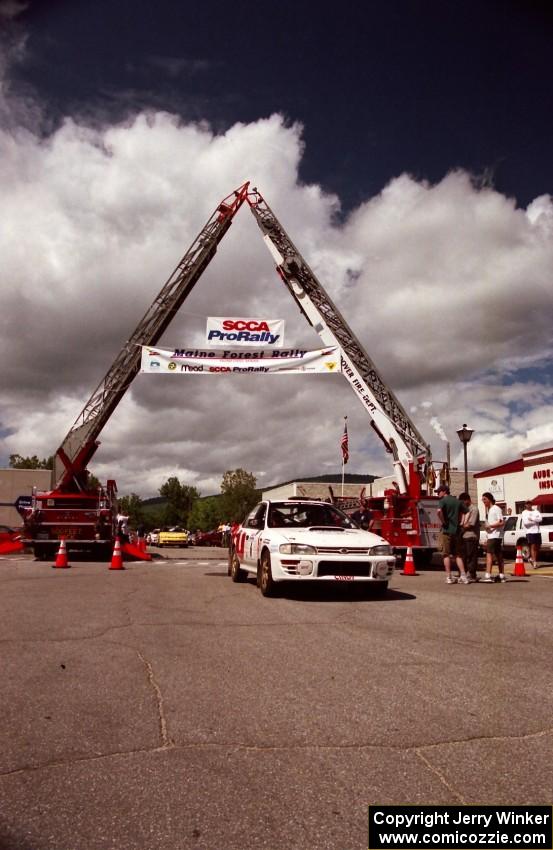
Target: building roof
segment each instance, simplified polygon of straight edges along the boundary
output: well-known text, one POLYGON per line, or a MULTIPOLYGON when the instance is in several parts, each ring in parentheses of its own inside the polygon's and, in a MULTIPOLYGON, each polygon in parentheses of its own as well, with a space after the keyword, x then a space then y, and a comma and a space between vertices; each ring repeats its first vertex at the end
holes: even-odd
POLYGON ((493 468, 479 472, 474 474, 474 478, 481 478, 521 471, 524 469, 524 462, 522 456, 521 458, 493 468))
POLYGON ((544 446, 536 448, 521 452, 522 456, 525 457, 534 455, 538 456, 547 453, 553 453, 553 447, 549 445, 544 445, 544 446))
MULTIPOLYGON (((342 474, 333 474, 310 477, 299 477, 272 485, 263 485, 262 490, 267 491, 295 483, 317 483, 334 484, 342 482, 342 474)), ((346 473, 344 476, 344 484, 361 484, 370 483, 376 480, 378 476, 367 474, 363 475, 359 474, 352 474, 346 473)))

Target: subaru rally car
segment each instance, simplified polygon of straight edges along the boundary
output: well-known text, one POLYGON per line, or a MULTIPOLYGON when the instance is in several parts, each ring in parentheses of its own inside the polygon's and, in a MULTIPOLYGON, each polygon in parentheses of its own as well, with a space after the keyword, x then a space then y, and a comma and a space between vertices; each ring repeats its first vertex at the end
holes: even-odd
POLYGON ((286 501, 264 501, 257 505, 233 534, 229 551, 228 573, 235 582, 246 579, 248 574, 255 575, 262 595, 273 595, 279 582, 305 581, 343 581, 371 583, 376 592, 385 593, 395 565, 395 557, 389 544, 381 536, 360 528, 342 511, 333 505, 322 501, 290 499, 286 501))

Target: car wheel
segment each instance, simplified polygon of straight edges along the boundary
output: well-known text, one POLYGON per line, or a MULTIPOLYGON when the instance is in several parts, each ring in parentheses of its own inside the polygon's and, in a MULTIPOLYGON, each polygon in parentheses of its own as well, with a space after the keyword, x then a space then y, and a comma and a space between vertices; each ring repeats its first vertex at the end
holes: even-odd
POLYGON ((263 596, 274 596, 276 591, 276 586, 272 574, 270 555, 268 551, 264 550, 262 554, 258 570, 258 585, 263 596))
POLYGON ((230 569, 229 573, 233 582, 240 582, 245 581, 247 575, 245 571, 241 568, 239 559, 236 553, 234 551, 229 559, 230 563, 230 569))

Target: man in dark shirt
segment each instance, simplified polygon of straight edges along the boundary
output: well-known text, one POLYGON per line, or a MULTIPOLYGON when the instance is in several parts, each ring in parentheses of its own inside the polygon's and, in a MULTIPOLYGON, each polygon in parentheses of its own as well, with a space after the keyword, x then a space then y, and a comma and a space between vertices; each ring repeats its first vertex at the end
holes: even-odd
POLYGON ((478 581, 477 571, 478 565, 478 556, 480 525, 480 520, 478 507, 471 502, 471 498, 469 492, 464 492, 459 495, 459 499, 465 507, 466 511, 460 523, 462 555, 468 578, 472 581, 478 581))
POLYGON ((457 582, 456 578, 451 575, 451 558, 454 557, 460 574, 459 582, 467 585, 470 581, 466 574, 463 560, 461 556, 461 539, 459 533, 459 524, 460 516, 466 512, 466 508, 458 499, 451 495, 447 485, 441 484, 435 492, 441 497, 438 506, 438 515, 442 524, 441 535, 441 547, 446 575, 446 583, 453 584, 457 582))

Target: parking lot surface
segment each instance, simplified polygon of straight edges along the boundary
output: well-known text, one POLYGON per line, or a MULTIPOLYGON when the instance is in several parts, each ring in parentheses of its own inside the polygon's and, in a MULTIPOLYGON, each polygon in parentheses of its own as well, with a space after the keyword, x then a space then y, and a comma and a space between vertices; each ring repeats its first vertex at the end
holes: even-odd
POLYGON ((127 565, 125 571, 109 571, 106 564, 73 563, 70 570, 56 570, 27 556, 0 559, 2 691, 0 766, 0 849, 5 850, 252 850, 360 850, 367 847, 367 804, 550 804, 553 798, 553 570, 546 568, 502 585, 446 586, 441 570, 427 570, 416 576, 395 575, 386 599, 369 599, 350 586, 294 588, 275 599, 263 598, 253 581, 234 585, 227 576, 223 549, 172 551, 167 558, 127 565))

